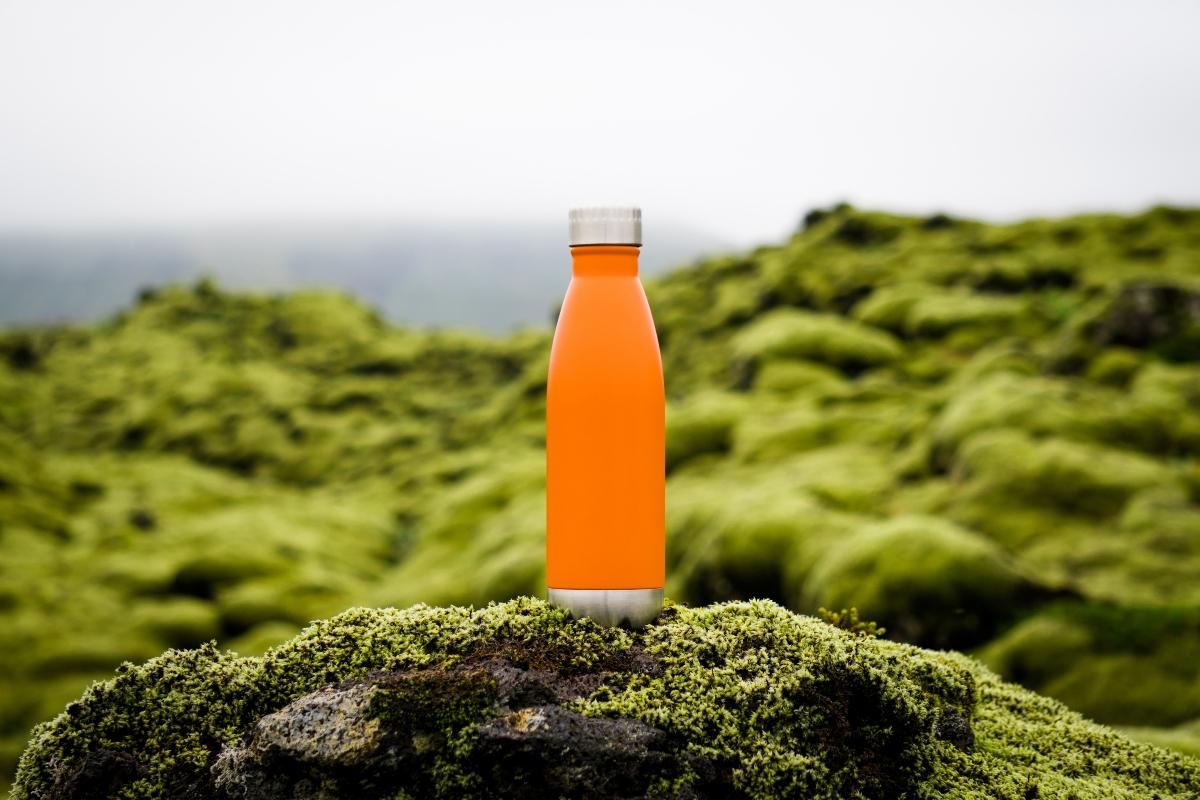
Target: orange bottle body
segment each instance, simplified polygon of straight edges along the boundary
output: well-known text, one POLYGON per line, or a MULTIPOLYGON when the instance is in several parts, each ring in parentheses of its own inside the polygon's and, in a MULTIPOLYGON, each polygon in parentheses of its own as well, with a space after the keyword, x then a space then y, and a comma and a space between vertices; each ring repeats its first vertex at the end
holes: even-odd
POLYGON ((622 245, 573 246, 573 276, 558 319, 551 351, 547 390, 547 585, 556 589, 659 589, 665 584, 665 400, 661 358, 651 312, 637 272, 638 247, 622 245))

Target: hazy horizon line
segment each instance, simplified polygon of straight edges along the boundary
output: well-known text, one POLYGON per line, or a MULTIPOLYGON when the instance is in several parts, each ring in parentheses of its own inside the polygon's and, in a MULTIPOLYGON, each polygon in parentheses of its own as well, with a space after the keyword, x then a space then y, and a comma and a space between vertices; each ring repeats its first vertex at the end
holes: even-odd
MULTIPOLYGON (((32 236, 185 235, 208 233, 225 234, 271 232, 294 234, 316 227, 323 233, 341 230, 352 233, 403 230, 456 233, 474 227, 492 234, 508 230, 529 234, 560 226, 566 232, 568 207, 564 206, 560 220, 534 216, 506 217, 391 215, 376 213, 293 213, 283 212, 198 216, 188 219, 103 220, 8 223, 0 220, 0 237, 32 236)), ((780 231, 775 238, 787 237, 799 229, 808 211, 829 209, 845 204, 859 210, 919 218, 936 214, 991 224, 1018 224, 1026 221, 1112 214, 1133 215, 1159 207, 1200 208, 1200 196, 1190 199, 1164 197, 1119 204, 1079 204, 1061 208, 1031 206, 1007 212, 992 212, 942 205, 914 205, 862 202, 844 198, 798 207, 793 226, 780 231)), ((676 217, 645 217, 648 231, 656 227, 674 234, 694 233, 738 248, 774 240, 768 236, 736 236, 676 217)))

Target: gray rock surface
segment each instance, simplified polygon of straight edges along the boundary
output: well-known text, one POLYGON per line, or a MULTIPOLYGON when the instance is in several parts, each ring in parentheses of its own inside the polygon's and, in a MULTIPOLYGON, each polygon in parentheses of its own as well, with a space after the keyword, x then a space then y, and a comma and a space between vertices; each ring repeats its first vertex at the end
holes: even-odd
MULTIPOLYGON (((478 653, 453 667, 372 674, 363 680, 329 686, 298 699, 281 710, 261 718, 238 746, 223 749, 211 770, 215 794, 234 800, 257 800, 418 797, 447 792, 456 780, 484 781, 486 796, 504 798, 548 797, 623 798, 643 797, 656 786, 668 786, 682 763, 678 745, 664 731, 636 720, 589 718, 565 706, 608 681, 631 672, 654 672, 654 660, 636 654, 620 665, 602 665, 593 671, 557 670, 545 653, 522 653, 508 645, 478 653), (440 759, 448 749, 466 753, 466 771, 439 769, 440 759)), ((715 773, 708 764, 695 764, 701 774, 715 773)))

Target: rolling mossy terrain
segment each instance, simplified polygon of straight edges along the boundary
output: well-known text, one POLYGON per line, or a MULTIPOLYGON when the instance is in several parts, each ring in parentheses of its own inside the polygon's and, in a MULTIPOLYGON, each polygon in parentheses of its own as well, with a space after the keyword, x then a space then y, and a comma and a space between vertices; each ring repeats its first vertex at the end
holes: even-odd
MULTIPOLYGON (((802 230, 782 245, 706 261, 646 283, 662 345, 668 397, 668 595, 695 605, 760 596, 804 613, 855 606, 900 642, 971 652, 1002 677, 1058 699, 1085 716, 1187 752, 1200 746, 1200 211, 1156 208, 1136 216, 1100 215, 993 225, 944 217, 909 218, 842 207, 809 213, 802 230)), ((272 296, 232 294, 205 283, 145 292, 128 311, 99 326, 18 330, 0 334, 0 758, 10 771, 31 730, 121 663, 209 642, 253 656, 346 607, 475 604, 542 592, 544 550, 544 395, 550 328, 494 337, 393 327, 350 297, 317 292, 272 296)))
POLYGON ((764 601, 669 609, 642 632, 600 628, 529 597, 483 608, 354 609, 312 627, 261 657, 242 657, 213 647, 169 652, 140 666, 124 665, 114 679, 95 685, 54 720, 39 727, 21 763, 13 798, 327 798, 503 797, 846 798, 1194 798, 1200 783, 1200 760, 1124 737, 1073 712, 1060 703, 1003 681, 976 661, 956 653, 929 651, 846 632, 764 601))

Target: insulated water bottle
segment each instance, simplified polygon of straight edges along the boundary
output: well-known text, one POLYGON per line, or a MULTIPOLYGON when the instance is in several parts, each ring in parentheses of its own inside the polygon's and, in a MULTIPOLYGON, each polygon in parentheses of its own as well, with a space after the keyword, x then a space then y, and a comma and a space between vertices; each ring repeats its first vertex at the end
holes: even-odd
POLYGON ((643 625, 658 615, 662 605, 665 565, 665 426, 663 372, 657 337, 649 305, 637 273, 641 239, 641 211, 633 207, 574 208, 569 215, 572 276, 555 329, 550 358, 547 391, 547 581, 549 602, 607 625, 643 625))

